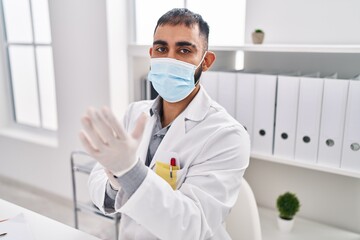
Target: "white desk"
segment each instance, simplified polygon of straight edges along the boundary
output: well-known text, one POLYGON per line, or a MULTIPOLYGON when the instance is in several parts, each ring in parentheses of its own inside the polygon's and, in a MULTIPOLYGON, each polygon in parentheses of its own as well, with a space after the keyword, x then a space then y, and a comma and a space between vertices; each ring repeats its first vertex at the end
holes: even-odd
POLYGON ((277 212, 269 209, 263 208, 259 208, 259 211, 263 240, 360 240, 360 234, 355 233, 326 225, 305 219, 298 217, 295 218, 294 227, 290 233, 283 233, 278 230, 277 221, 277 212))
MULTIPOLYGON (((65 240, 100 240, 100 239, 88 234, 51 219, 26 209, 1 199, 0 200, 0 220, 14 217, 21 213, 23 213, 26 220, 31 231, 33 235, 35 240, 65 240)), ((8 235, 0 238, 1 239, 7 239, 8 235)))

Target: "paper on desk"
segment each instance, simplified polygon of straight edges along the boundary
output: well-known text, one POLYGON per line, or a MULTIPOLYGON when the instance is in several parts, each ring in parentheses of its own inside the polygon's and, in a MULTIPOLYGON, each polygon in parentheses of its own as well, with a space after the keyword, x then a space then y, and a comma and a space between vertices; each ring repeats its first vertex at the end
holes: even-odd
POLYGON ((20 214, 14 217, 2 222, 0 222, 0 234, 5 232, 8 233, 4 236, 0 237, 1 240, 34 240, 33 234, 32 233, 25 218, 23 213, 20 213, 20 214))

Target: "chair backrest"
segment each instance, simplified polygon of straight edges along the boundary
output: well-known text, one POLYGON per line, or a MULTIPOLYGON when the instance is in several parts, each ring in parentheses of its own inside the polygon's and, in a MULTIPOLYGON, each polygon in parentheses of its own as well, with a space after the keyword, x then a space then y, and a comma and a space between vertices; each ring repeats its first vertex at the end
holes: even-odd
POLYGON ((226 221, 226 228, 229 234, 233 240, 260 240, 262 239, 260 222, 258 210, 255 198, 253 192, 251 188, 245 179, 243 179, 239 194, 238 199, 231 211, 226 221))

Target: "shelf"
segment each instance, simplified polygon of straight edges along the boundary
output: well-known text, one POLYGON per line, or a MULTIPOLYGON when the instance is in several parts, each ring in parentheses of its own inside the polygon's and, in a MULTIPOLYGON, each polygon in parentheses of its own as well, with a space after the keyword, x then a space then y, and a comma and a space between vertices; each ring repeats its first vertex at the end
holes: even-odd
POLYGON ((242 46, 209 46, 210 50, 217 51, 234 51, 257 52, 282 52, 287 53, 285 52, 292 53, 290 52, 297 53, 360 53, 360 45, 307 45, 285 44, 263 44, 259 45, 251 44, 246 44, 242 46))
POLYGON ((316 164, 298 161, 291 159, 283 158, 275 156, 271 156, 258 154, 256 153, 251 153, 251 158, 267 161, 272 162, 293 166, 320 171, 330 173, 346 176, 356 178, 360 178, 360 173, 358 172, 343 169, 324 166, 316 164))
POLYGON ((284 233, 278 230, 277 223, 277 212, 273 210, 267 208, 259 207, 259 213, 263 240, 313 240, 351 240, 360 240, 360 234, 337 228, 317 222, 306 219, 296 216, 293 229, 290 233, 284 233))
POLYGON ((360 45, 307 45, 285 44, 264 44, 260 45, 248 44, 243 47, 243 51, 254 52, 283 52, 306 53, 360 53, 360 45))
MULTIPOLYGON (((280 52, 287 53, 285 52, 294 53, 360 53, 360 45, 308 45, 304 44, 300 45, 296 44, 263 44, 259 45, 251 44, 246 44, 241 46, 211 46, 208 48, 212 51, 234 51, 257 52, 280 52)), ((129 54, 132 56, 149 56, 149 52, 150 45, 135 45, 133 44, 128 47, 129 54)))

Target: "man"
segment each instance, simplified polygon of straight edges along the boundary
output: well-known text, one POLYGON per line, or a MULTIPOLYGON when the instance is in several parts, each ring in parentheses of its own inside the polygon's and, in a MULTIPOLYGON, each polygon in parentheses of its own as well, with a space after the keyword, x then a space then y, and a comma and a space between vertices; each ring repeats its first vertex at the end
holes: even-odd
POLYGON ((90 194, 93 201, 104 213, 109 214, 117 212, 121 213, 120 232, 120 239, 170 239, 174 240, 217 239, 230 239, 223 225, 229 212, 236 201, 244 172, 249 163, 250 146, 248 134, 240 124, 235 120, 220 106, 209 98, 205 90, 199 83, 201 72, 209 69, 215 60, 215 54, 208 50, 208 41, 209 27, 202 17, 186 9, 173 9, 160 18, 155 29, 153 45, 150 49, 151 69, 148 76, 159 96, 153 101, 142 101, 130 104, 124 118, 123 125, 119 123, 109 109, 105 108, 98 110, 90 108, 82 119, 84 130, 80 136, 84 146, 91 156, 98 161, 90 176, 89 183, 90 194))

